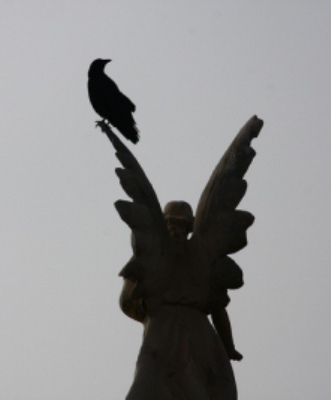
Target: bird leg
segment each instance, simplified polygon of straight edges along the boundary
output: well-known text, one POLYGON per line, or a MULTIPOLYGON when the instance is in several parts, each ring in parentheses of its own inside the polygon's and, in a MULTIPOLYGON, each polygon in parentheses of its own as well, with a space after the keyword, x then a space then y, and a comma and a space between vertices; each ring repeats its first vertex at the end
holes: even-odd
POLYGON ((107 134, 110 131, 112 134, 113 132, 111 128, 109 122, 108 124, 104 118, 103 120, 97 121, 96 122, 96 127, 100 127, 101 131, 107 134))

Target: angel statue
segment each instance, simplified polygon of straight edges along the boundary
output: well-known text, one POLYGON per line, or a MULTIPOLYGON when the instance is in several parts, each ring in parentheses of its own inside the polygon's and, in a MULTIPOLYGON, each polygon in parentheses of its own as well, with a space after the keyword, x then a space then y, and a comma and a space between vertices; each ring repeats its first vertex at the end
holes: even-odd
POLYGON ((253 138, 257 137, 264 122, 254 115, 242 128, 217 165, 202 194, 194 218, 191 206, 183 201, 170 201, 162 211, 155 191, 135 157, 105 123, 98 124, 107 135, 116 150, 116 155, 123 167, 115 169, 124 190, 133 201, 117 200, 115 206, 121 218, 132 230, 132 257, 120 272, 124 282, 119 305, 126 315, 144 325, 143 341, 137 361, 134 380, 126 399, 133 400, 237 400, 236 384, 230 360, 240 360, 243 356, 235 349, 230 322, 226 309, 230 300, 227 293, 228 289, 237 289, 243 285, 242 269, 229 256, 247 245, 246 231, 254 220, 253 214, 236 209, 247 189, 247 184, 243 177, 256 153, 250 145, 253 138))

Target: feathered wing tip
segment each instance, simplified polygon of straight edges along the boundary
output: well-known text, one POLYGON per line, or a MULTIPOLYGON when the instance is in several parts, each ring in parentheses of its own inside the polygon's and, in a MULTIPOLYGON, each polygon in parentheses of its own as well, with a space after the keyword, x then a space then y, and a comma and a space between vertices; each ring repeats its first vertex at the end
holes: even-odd
POLYGON ((196 213, 193 236, 206 236, 210 255, 217 256, 222 256, 233 253, 238 251, 247 245, 246 229, 253 223, 254 219, 253 215, 248 212, 237 210, 237 207, 246 192, 247 187, 247 183, 243 178, 249 167, 256 153, 251 146, 251 141, 257 137, 263 125, 263 121, 254 115, 243 127, 239 132, 217 165, 201 196, 196 213))
POLYGON ((152 275, 158 275, 161 266, 155 266, 154 259, 162 253, 166 239, 167 231, 160 204, 154 189, 136 158, 124 144, 105 121, 102 121, 97 124, 108 137, 116 151, 116 156, 122 165, 122 167, 116 168, 115 171, 125 192, 133 201, 119 200, 115 202, 115 207, 121 218, 131 229, 132 233, 132 246, 135 258, 122 270, 121 275, 125 277, 135 276, 137 281, 141 280, 143 276, 152 275), (149 274, 143 274, 142 271, 145 268, 149 270, 149 274), (143 257, 145 263, 140 263, 143 257))
POLYGON ((264 122, 254 115, 243 127, 236 136, 214 170, 201 196, 197 209, 192 240, 198 240, 204 243, 202 247, 206 261, 205 265, 209 268, 213 296, 215 297, 214 301, 226 307, 229 301, 226 290, 240 288, 244 283, 241 268, 228 255, 236 252, 247 246, 247 229, 254 223, 254 217, 251 213, 236 209, 245 194, 247 189, 247 183, 243 178, 256 154, 251 145, 252 140, 258 136, 264 122))
POLYGON ((130 129, 128 129, 124 131, 120 131, 126 138, 135 144, 137 144, 140 138, 139 131, 136 125, 135 125, 130 129))
POLYGON ((138 143, 140 137, 138 128, 135 121, 132 116, 131 116, 130 120, 126 121, 120 121, 122 122, 117 121, 116 126, 116 127, 121 134, 127 139, 134 143, 134 144, 138 143))

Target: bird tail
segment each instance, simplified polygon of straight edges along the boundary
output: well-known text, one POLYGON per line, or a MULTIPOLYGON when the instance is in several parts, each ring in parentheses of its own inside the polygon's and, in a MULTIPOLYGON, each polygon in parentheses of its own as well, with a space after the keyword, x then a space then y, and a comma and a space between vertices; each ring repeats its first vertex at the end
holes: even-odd
POLYGON ((140 137, 138 128, 134 125, 135 126, 131 126, 123 128, 122 129, 118 128, 119 131, 129 140, 135 144, 138 143, 140 137))
POLYGON ((127 123, 123 123, 123 122, 117 124, 116 127, 122 135, 135 144, 139 141, 140 135, 139 136, 139 131, 134 120, 133 119, 127 123))

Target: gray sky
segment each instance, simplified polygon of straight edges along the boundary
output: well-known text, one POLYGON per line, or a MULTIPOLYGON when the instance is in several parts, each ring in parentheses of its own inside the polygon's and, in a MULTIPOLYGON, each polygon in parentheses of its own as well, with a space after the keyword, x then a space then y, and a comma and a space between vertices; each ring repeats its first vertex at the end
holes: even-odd
POLYGON ((97 117, 89 104, 86 87, 88 65, 95 58, 113 58, 106 71, 137 105, 136 119, 141 133, 141 142, 136 146, 129 144, 157 191, 161 204, 173 199, 187 200, 195 207, 212 170, 241 126, 255 113, 266 122, 260 137, 253 142, 257 155, 247 175, 249 190, 240 207, 253 213, 257 220, 249 232, 249 246, 234 256, 245 273, 245 287, 231 293, 230 313, 237 347, 244 355, 244 361, 233 364, 241 400, 297 400, 326 399, 331 395, 330 304, 330 246, 328 242, 331 220, 329 172, 331 94, 330 1, 183 1, 8 1, 1 2, 1 81, 0 157, 1 207, 0 238, 2 245, 0 291, 0 397, 7 400, 123 400, 131 384, 143 328, 122 314, 117 305, 122 280, 116 275, 131 255, 129 231, 116 213, 112 202, 125 197, 114 173, 118 164, 107 138, 93 127, 97 117))

